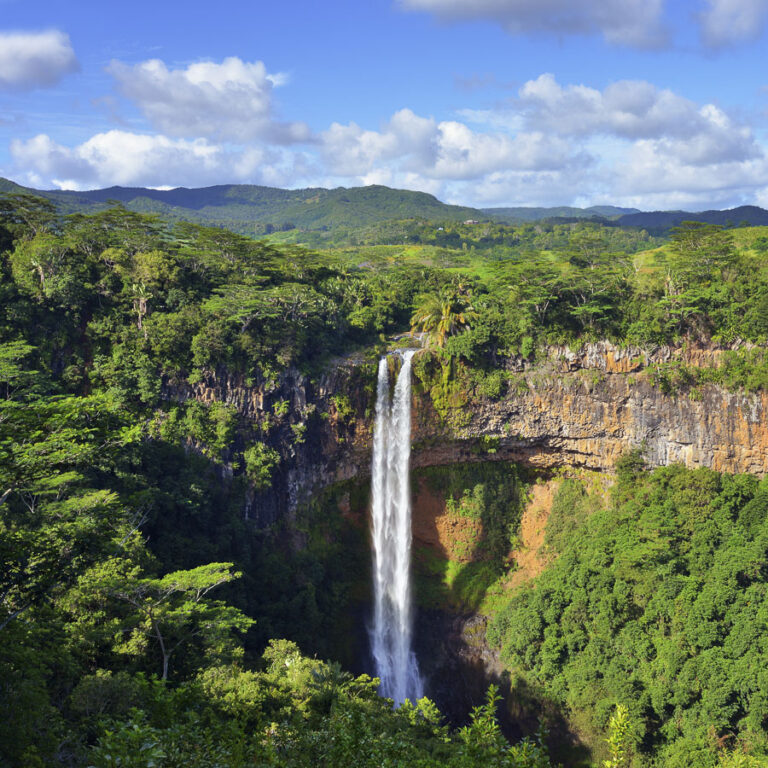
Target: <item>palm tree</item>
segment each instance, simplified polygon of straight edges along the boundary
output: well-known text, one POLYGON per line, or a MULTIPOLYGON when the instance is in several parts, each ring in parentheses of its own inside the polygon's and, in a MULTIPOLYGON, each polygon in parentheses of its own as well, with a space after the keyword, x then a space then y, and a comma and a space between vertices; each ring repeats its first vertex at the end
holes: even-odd
POLYGON ((471 298, 460 284, 458 287, 444 289, 439 293, 423 294, 417 298, 416 309, 411 319, 411 332, 418 331, 426 333, 430 342, 434 342, 438 347, 443 347, 448 337, 455 335, 467 329, 479 317, 470 302, 471 298))

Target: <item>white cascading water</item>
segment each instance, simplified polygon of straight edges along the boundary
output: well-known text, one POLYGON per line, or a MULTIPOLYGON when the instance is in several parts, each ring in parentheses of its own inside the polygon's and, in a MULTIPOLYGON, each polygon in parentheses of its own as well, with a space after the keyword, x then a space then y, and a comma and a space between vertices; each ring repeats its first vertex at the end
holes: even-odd
POLYGON ((374 597, 374 614, 371 632, 371 646, 377 674, 381 681, 380 694, 393 699, 397 707, 407 698, 414 701, 423 696, 423 686, 414 652, 411 647, 412 621, 410 575, 411 521, 409 469, 411 428, 411 360, 414 350, 404 351, 402 366, 396 381, 393 398, 390 404, 389 370, 386 357, 379 361, 372 472, 372 518, 374 597))

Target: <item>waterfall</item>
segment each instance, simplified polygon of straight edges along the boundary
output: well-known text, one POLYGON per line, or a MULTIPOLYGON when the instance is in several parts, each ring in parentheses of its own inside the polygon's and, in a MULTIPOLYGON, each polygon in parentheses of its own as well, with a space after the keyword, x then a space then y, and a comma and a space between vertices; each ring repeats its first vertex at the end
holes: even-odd
POLYGON ((380 693, 400 705, 407 697, 413 701, 423 696, 423 686, 416 659, 411 647, 412 623, 410 574, 411 520, 409 471, 411 416, 410 373, 413 350, 404 351, 402 366, 395 385, 394 394, 390 403, 389 369, 386 357, 379 361, 372 472, 372 533, 373 545, 374 613, 371 631, 371 645, 377 676, 381 679, 380 693))

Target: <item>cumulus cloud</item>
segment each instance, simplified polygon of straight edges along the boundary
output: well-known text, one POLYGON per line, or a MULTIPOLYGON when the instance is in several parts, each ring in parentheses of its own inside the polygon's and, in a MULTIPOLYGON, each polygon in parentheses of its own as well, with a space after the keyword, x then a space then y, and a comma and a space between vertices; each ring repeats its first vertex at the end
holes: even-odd
POLYGON ((703 205, 737 204, 759 198, 768 174, 766 152, 750 128, 713 104, 700 104, 642 81, 621 81, 600 90, 577 84, 560 85, 552 75, 545 74, 522 85, 517 98, 494 110, 464 111, 460 115, 478 129, 474 132, 462 124, 442 124, 435 167, 423 172, 449 181, 446 187, 457 193, 463 189, 469 199, 488 204, 557 204, 582 199, 636 206, 640 208, 703 205), (478 180, 463 187, 455 182, 463 178, 462 165, 474 160, 478 180), (453 147, 463 150, 461 161, 442 173, 453 147), (519 158, 527 158, 528 168, 519 158))
POLYGON ((474 132, 465 125, 457 122, 444 122, 439 125, 440 131, 437 160, 431 173, 437 178, 466 179, 477 178, 499 170, 548 170, 581 163, 583 159, 574 154, 570 145, 561 139, 538 132, 522 132, 512 136, 496 133, 489 134, 474 132))
POLYGON ((718 207, 726 207, 753 201, 766 186, 768 175, 768 160, 763 152, 747 160, 737 161, 721 158, 703 165, 679 153, 679 145, 642 139, 631 146, 622 165, 612 169, 611 192, 621 203, 649 209, 672 208, 696 209, 718 207))
POLYGON ((118 185, 137 185, 155 187, 169 185, 201 186, 229 182, 249 182, 279 185, 288 184, 296 175, 300 165, 299 159, 282 150, 253 148, 231 150, 203 139, 190 140, 169 138, 163 135, 146 135, 116 130, 95 135, 76 147, 65 147, 43 133, 26 141, 16 140, 11 143, 11 155, 16 165, 32 178, 49 180, 59 188, 80 189, 118 185))
POLYGON ((568 34, 586 35, 600 34, 610 43, 640 47, 657 47, 665 42, 666 36, 662 23, 663 0, 400 0, 400 4, 407 9, 432 13, 446 21, 467 20, 488 20, 498 23, 511 34, 543 33, 560 36, 568 34))
POLYGON ((201 137, 242 142, 258 139, 278 144, 305 142, 311 138, 308 126, 301 122, 280 122, 274 118, 273 89, 285 83, 286 75, 268 73, 263 62, 245 62, 236 57, 228 57, 220 63, 199 62, 182 69, 169 69, 163 61, 154 59, 131 66, 114 60, 107 69, 115 78, 123 95, 135 103, 155 128, 170 136, 181 137, 201 137))
POLYGON ((407 108, 397 112, 380 131, 362 129, 355 123, 344 125, 333 123, 321 136, 320 142, 325 162, 331 172, 343 176, 363 176, 372 172, 378 164, 396 160, 401 166, 418 168, 435 156, 434 144, 437 126, 433 119, 420 117, 407 108))
POLYGON ((768 0, 707 0, 707 8, 700 14, 701 34, 704 43, 710 47, 717 48, 756 39, 762 32, 768 17, 768 0))
POLYGON ((577 160, 564 140, 537 132, 510 135, 499 132, 486 133, 473 131, 466 124, 455 121, 438 122, 431 118, 420 117, 407 108, 396 113, 380 131, 364 130, 353 123, 346 125, 334 124, 321 135, 321 144, 326 164, 332 172, 340 175, 370 178, 384 166, 398 173, 416 174, 423 179, 444 180, 477 179, 488 173, 502 169, 533 170, 549 169, 571 164, 577 160))
POLYGON ((702 123, 696 104, 667 90, 659 90, 650 83, 642 81, 620 81, 609 85, 602 91, 582 85, 561 86, 552 74, 547 73, 525 83, 519 91, 519 106, 525 115, 528 124, 537 128, 572 135, 585 135, 598 132, 614 133, 627 138, 638 138, 670 134, 690 135, 702 123))
MULTIPOLYGON (((600 189, 602 200, 645 208, 743 201, 765 184, 766 154, 751 129, 714 104, 699 104, 669 90, 659 89, 645 81, 620 81, 600 90, 577 84, 562 85, 549 73, 521 86, 517 99, 509 103, 510 123, 519 125, 521 131, 540 131, 550 137, 559 136, 582 148, 595 158, 589 181, 593 191, 600 189)), ((503 113, 492 124, 498 124, 503 118, 503 113)))
POLYGON ((27 90, 55 85, 66 75, 78 70, 78 63, 68 35, 58 30, 49 30, 38 32, 0 32, 0 90, 27 90))
POLYGON ((717 162, 748 160, 761 154, 750 127, 737 123, 718 107, 711 104, 699 105, 669 90, 661 90, 645 81, 621 81, 611 84, 601 91, 581 85, 560 86, 552 74, 545 74, 524 84, 520 90, 517 108, 523 111, 524 123, 528 128, 569 136, 584 136, 604 134, 632 140, 655 139, 674 149, 676 156, 694 165, 704 165, 717 162))

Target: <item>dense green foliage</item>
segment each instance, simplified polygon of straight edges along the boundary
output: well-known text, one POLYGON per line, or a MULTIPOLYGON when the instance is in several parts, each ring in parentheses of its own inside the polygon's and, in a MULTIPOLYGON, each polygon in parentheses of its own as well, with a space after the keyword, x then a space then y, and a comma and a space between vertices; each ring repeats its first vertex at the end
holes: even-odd
POLYGON ((686 392, 693 397, 700 395, 700 387, 705 384, 716 384, 732 390, 743 390, 749 392, 756 392, 768 388, 768 356, 764 347, 725 350, 718 365, 706 366, 696 366, 688 365, 681 361, 671 361, 650 366, 649 372, 652 383, 666 393, 686 392))
POLYGON ((505 355, 532 351, 538 343, 607 338, 637 344, 673 343, 687 338, 762 341, 768 332, 768 282, 757 236, 752 244, 711 225, 688 224, 677 229, 669 248, 637 254, 638 249, 655 245, 643 232, 589 224, 506 227, 499 225, 423 225, 413 233, 418 250, 383 257, 363 249, 337 250, 320 256, 293 246, 259 243, 222 231, 182 223, 170 231, 154 220, 114 207, 90 217, 76 215, 59 224, 50 209, 19 213, 31 198, 11 197, 8 218, 23 233, 8 258, 14 289, 41 315, 65 311, 70 317, 71 338, 61 339, 60 346, 91 347, 88 361, 79 348, 65 373, 74 385, 83 382, 85 366, 92 382, 128 391, 148 405, 159 397, 151 373, 191 374, 223 365, 248 375, 273 376, 290 364, 312 365, 355 344, 369 343, 380 335, 406 329, 415 309, 426 309, 430 302, 460 303, 473 314, 438 334, 449 355, 478 366, 496 365, 505 355), (130 319, 139 334, 126 328, 130 319))
MULTIPOLYGON (((449 732, 428 700, 394 712, 366 678, 350 679, 337 664, 355 659, 353 615, 366 598, 368 556, 364 532, 340 514, 341 497, 364 491, 337 487, 298 510, 289 524, 270 518, 285 463, 312 445, 315 427, 330 416, 287 398, 281 383, 300 373, 313 378, 333 355, 378 355, 385 337, 416 326, 427 334, 435 350, 414 360, 415 393, 431 395, 441 417, 462 419, 469 389, 491 399, 520 384, 503 366, 510 355, 534 356, 538 344, 603 338, 642 343, 704 339, 764 341, 768 328, 768 283, 760 231, 740 237, 710 226, 683 226, 664 249, 644 233, 590 223, 523 226, 406 223, 415 251, 352 245, 321 254, 188 223, 169 224, 118 206, 62 218, 52 203, 25 195, 0 196, 0 765, 10 766, 477 765, 545 768, 549 760, 537 743, 506 744, 495 721, 495 693, 462 731, 449 732), (248 419, 229 401, 194 396, 196 385, 218 393, 228 380, 258 389, 264 405, 248 419), (297 648, 332 659, 327 664, 301 655, 297 648)), ((588 493, 564 482, 546 543, 555 561, 534 588, 515 597, 493 624, 506 663, 581 720, 595 746, 609 733, 612 766, 653 757, 662 765, 737 764, 744 744, 762 755, 765 711, 765 489, 753 480, 668 469, 649 476, 626 468, 611 508, 592 513, 588 493)), ((446 563, 426 565, 462 608, 477 608, 502 573, 522 505, 520 478, 510 465, 440 479, 454 511, 483 523, 474 559, 449 574, 446 563)), ((656 371, 660 386, 695 386, 710 381, 752 389, 764 387, 762 351, 732 355, 717 372, 656 371)), ((357 416, 353 392, 338 392, 331 403, 339 435, 357 416)), ((369 386, 364 362, 356 386, 369 386)))
POLYGON ((222 366, 249 376, 273 377, 291 363, 307 366, 329 354, 406 326, 413 296, 420 286, 429 287, 431 278, 408 268, 383 275, 349 275, 331 261, 292 247, 276 248, 219 230, 181 224, 170 232, 155 220, 116 207, 90 217, 76 216, 58 222, 51 208, 24 196, 6 200, 7 239, 18 234, 14 248, 5 253, 2 280, 5 336, 11 340, 22 331, 37 348, 40 362, 51 371, 68 359, 60 378, 75 392, 91 385, 110 390, 124 399, 151 406, 159 401, 160 374, 189 374, 222 366))
POLYGON ((584 518, 585 493, 572 482, 562 484, 555 512, 560 518, 549 544, 560 555, 532 586, 518 593, 495 618, 488 637, 501 645, 503 661, 511 670, 561 703, 597 745, 617 703, 629 711, 628 746, 633 766, 696 767, 715 766, 724 747, 759 755, 768 755, 768 646, 768 486, 749 476, 727 476, 703 469, 691 471, 675 466, 644 473, 630 459, 621 467, 610 504, 605 508, 592 498, 593 514, 584 518), (569 536, 563 536, 568 505, 572 509, 569 536))
POLYGON ((503 768, 550 768, 545 749, 529 739, 511 748, 504 740, 495 717, 498 699, 491 689, 487 703, 476 708, 468 725, 454 734, 440 724, 440 714, 427 698, 393 711, 387 701, 376 696, 376 683, 366 676, 354 678, 337 666, 302 657, 293 643, 276 640, 265 651, 262 672, 246 671, 236 668, 210 667, 188 683, 171 690, 152 682, 105 674, 84 679, 75 691, 78 713, 91 715, 87 720, 107 727, 88 755, 94 768, 167 766, 171 768, 221 766, 280 766, 284 768, 414 766, 421 768, 488 766, 503 768))
POLYGON ((462 221, 443 219, 408 218, 404 219, 390 219, 365 225, 358 222, 353 227, 335 226, 323 231, 293 229, 270 235, 273 241, 300 243, 319 248, 343 247, 354 254, 354 249, 362 247, 417 245, 437 249, 435 255, 447 266, 456 261, 466 261, 476 251, 481 251, 484 257, 501 258, 516 253, 533 253, 539 250, 561 249, 568 241, 573 232, 583 226, 600 229, 603 235, 611 244, 612 249, 632 252, 661 242, 660 238, 652 238, 641 228, 627 229, 609 225, 605 222, 567 222, 557 219, 511 225, 499 222, 473 219, 462 221))
MULTIPOLYGON (((436 345, 444 349, 443 359, 458 360, 475 371, 503 373, 505 358, 516 353, 530 359, 541 344, 578 344, 607 338, 621 345, 633 344, 643 347, 659 344, 752 342, 763 347, 768 334, 768 271, 759 245, 762 230, 745 230, 738 237, 717 227, 692 223, 679 227, 666 247, 636 254, 611 250, 607 230, 580 224, 551 251, 512 255, 502 260, 483 261, 479 255, 463 274, 454 274, 447 285, 417 300, 416 328, 428 329, 436 345), (472 310, 470 322, 459 322, 463 306, 472 310), (454 305, 459 299, 461 306, 440 311, 438 305, 454 305)), ((697 372, 694 383, 714 382, 733 387, 760 388, 766 375, 763 351, 741 350, 725 356, 719 370, 697 372)), ((658 371, 659 382, 679 364, 672 362, 670 371, 658 371)))

